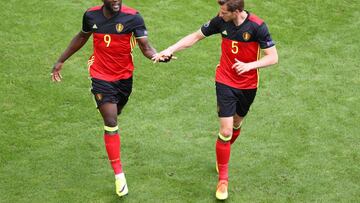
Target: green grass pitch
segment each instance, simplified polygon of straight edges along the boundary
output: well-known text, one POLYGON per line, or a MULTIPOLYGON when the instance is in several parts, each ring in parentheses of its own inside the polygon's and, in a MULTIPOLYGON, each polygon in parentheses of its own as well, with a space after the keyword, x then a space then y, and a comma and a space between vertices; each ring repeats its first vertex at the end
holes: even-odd
MULTIPOLYGON (((83 12, 89 7, 100 4, 100 0, 27 1, 13 0, 1 0, 0 12, 0 202, 216 202, 214 194, 217 181, 215 169, 215 141, 218 128, 215 99, 214 74, 220 53, 220 36, 214 36, 200 42, 193 47, 177 54, 178 60, 165 64, 153 64, 142 55, 137 47, 134 53, 135 57, 134 90, 129 102, 119 120, 121 131, 122 157, 130 191, 128 196, 119 200, 114 193, 114 181, 112 171, 107 159, 102 136, 102 120, 96 109, 89 90, 90 86, 86 64, 92 48, 91 42, 64 64, 62 84, 50 83, 50 69, 57 58, 80 28, 83 12)), ((309 0, 299 1, 277 0, 272 1, 248 0, 245 7, 266 21, 279 52, 279 64, 261 71, 259 92, 243 127, 242 135, 232 148, 230 167, 229 202, 360 202, 360 71, 359 67, 360 39, 360 3, 356 0, 309 0)), ((124 0, 124 3, 139 10, 145 19, 152 45, 160 51, 189 33, 195 31, 217 13, 218 7, 215 0, 166 0, 156 1, 124 0)))

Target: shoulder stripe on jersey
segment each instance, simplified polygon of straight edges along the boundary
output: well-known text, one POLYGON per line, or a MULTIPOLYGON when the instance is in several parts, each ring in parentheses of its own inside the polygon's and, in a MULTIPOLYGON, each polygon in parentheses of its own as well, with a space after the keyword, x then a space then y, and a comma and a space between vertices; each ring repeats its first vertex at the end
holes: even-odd
POLYGON ((102 5, 99 5, 88 9, 87 11, 91 11, 100 10, 102 7, 102 5))
MULTIPOLYGON (((260 81, 260 77, 259 68, 256 69, 257 73, 257 82, 256 87, 259 88, 260 81)), ((257 62, 260 58, 261 54, 260 49, 260 45, 258 45, 257 62)))
POLYGON ((131 51, 132 52, 137 43, 136 39, 135 38, 134 34, 133 33, 130 39, 130 43, 131 51))
POLYGON ((251 13, 250 15, 249 13, 249 21, 250 21, 254 22, 260 26, 263 22, 263 20, 257 16, 251 13))
POLYGON ((121 8, 121 12, 124 13, 134 15, 138 13, 138 11, 130 7, 128 7, 123 4, 122 4, 121 8))

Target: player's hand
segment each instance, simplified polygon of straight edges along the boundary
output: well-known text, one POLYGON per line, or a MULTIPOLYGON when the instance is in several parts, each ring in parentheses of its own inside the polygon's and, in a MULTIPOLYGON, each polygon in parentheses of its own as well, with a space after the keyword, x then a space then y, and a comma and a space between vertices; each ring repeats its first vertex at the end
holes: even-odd
POLYGON ((174 55, 173 57, 173 53, 167 49, 168 50, 165 50, 159 53, 157 53, 153 56, 151 60, 153 60, 154 63, 161 62, 166 62, 164 63, 168 62, 173 59, 177 59, 174 55))
POLYGON ((257 68, 252 65, 252 63, 246 63, 242 62, 235 58, 235 62, 236 61, 232 66, 232 69, 234 69, 238 75, 239 75, 243 73, 247 72, 255 68, 257 68))
POLYGON ((62 78, 62 77, 60 73, 61 69, 62 69, 63 63, 59 62, 56 62, 58 63, 54 63, 56 64, 54 65, 50 75, 51 75, 51 80, 54 82, 60 82, 62 78))
POLYGON ((152 59, 153 63, 163 62, 166 63, 170 61, 173 57, 173 55, 164 55, 160 53, 156 53, 152 58, 151 61, 152 59))
MULTIPOLYGON (((169 56, 161 56, 159 60, 157 61, 159 62, 166 63, 172 60, 173 59, 177 59, 175 56, 171 55, 169 56)), ((155 60, 154 62, 156 63, 155 60)))

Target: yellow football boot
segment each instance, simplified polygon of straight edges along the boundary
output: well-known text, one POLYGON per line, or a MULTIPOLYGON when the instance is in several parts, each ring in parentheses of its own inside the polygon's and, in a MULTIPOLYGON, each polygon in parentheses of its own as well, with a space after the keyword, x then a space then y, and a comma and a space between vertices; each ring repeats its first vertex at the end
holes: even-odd
POLYGON ((224 180, 220 180, 218 183, 216 193, 216 198, 219 200, 226 200, 228 197, 228 181, 224 180))
POLYGON ((116 190, 116 194, 121 197, 127 195, 128 193, 128 189, 125 177, 121 178, 117 178, 115 181, 116 190))

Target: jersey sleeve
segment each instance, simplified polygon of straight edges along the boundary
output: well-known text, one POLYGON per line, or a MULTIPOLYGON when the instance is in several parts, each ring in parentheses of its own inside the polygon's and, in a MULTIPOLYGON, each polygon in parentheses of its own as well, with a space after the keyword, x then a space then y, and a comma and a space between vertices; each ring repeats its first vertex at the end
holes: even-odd
POLYGON ((82 25, 82 31, 85 33, 91 32, 92 30, 90 23, 89 25, 89 20, 87 16, 87 12, 85 12, 83 16, 82 25))
POLYGON ((217 16, 215 17, 203 25, 202 25, 201 29, 200 29, 203 34, 207 37, 211 35, 216 34, 221 32, 220 29, 220 24, 221 18, 217 16))
POLYGON ((256 39, 260 45, 261 49, 264 49, 269 48, 275 45, 275 44, 270 35, 268 28, 265 23, 262 23, 259 28, 257 32, 256 39))
POLYGON ((134 22, 134 27, 133 32, 136 38, 138 38, 147 37, 148 35, 144 20, 143 19, 141 15, 140 14, 136 14, 134 22))

